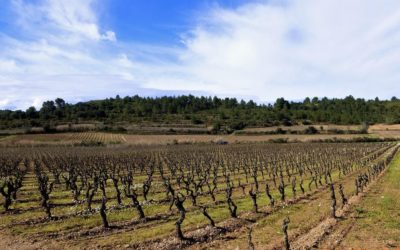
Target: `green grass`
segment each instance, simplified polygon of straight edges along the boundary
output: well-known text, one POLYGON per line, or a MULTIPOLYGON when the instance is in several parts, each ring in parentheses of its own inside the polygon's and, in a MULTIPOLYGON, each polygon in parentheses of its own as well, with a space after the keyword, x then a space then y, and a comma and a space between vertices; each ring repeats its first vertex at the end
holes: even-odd
POLYGON ((344 240, 342 244, 344 246, 362 247, 366 247, 371 249, 387 247, 393 245, 400 246, 400 172, 400 153, 399 152, 391 163, 386 173, 366 196, 364 200, 359 204, 355 210, 358 216, 359 216, 350 232, 344 240))

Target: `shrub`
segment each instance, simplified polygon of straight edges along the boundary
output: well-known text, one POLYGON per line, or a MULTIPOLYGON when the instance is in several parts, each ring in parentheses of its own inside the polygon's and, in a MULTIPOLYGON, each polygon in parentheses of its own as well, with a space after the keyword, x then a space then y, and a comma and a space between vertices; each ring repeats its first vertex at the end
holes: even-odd
POLYGON ((240 130, 246 127, 246 124, 242 121, 230 121, 230 124, 229 122, 228 127, 232 130, 240 130))
POLYGON ((304 130, 304 133, 307 134, 317 134, 318 132, 318 131, 314 126, 310 126, 304 130))
POLYGON ((195 116, 193 116, 192 115, 191 120, 192 123, 197 125, 198 124, 203 124, 203 121, 199 118, 195 116))

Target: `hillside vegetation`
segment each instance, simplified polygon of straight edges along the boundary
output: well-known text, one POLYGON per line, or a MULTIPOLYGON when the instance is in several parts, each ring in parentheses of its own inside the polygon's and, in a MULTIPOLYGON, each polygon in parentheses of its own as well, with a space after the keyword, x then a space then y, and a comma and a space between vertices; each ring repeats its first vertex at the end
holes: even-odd
POLYGON ((284 125, 324 123, 337 124, 385 123, 390 124, 400 123, 400 100, 394 97, 390 100, 374 100, 356 99, 350 95, 344 99, 312 98, 307 98, 303 101, 298 102, 288 101, 283 98, 277 99, 274 104, 258 104, 253 101, 240 101, 235 98, 200 97, 187 96, 147 98, 136 96, 122 98, 118 96, 114 98, 69 104, 62 99, 58 98, 54 101, 46 101, 39 110, 31 106, 26 111, 18 110, 0 110, 0 129, 39 127, 49 130, 63 124, 92 123, 101 123, 100 130, 106 130, 110 128, 117 129, 119 124, 123 124, 118 128, 123 130, 125 124, 140 124, 144 125, 155 124, 167 124, 178 127, 190 127, 200 132, 208 132, 208 127, 212 131, 219 131, 223 127, 230 131, 251 127, 260 127, 284 125))

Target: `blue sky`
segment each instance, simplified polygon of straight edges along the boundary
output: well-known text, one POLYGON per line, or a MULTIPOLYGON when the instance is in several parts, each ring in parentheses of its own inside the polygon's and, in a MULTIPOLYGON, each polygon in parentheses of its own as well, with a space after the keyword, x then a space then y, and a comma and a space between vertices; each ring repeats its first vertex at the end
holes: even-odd
POLYGON ((220 7, 233 9, 249 1, 241 0, 169 0, 165 1, 159 0, 108 0, 103 9, 105 21, 105 25, 113 29, 121 40, 148 43, 165 44, 163 45, 179 44, 180 38, 180 34, 187 32, 192 26, 196 25, 196 19, 202 12, 206 12, 210 9, 218 6, 220 7))
POLYGON ((62 97, 70 102, 110 97, 118 94, 122 96, 137 94, 151 96, 187 94, 229 96, 265 102, 272 101, 281 96, 295 101, 308 96, 343 97, 349 95, 367 98, 400 96, 400 2, 393 0, 281 0, 96 0, 0 0, 0 108, 23 109, 33 105, 40 108, 42 101, 62 97))

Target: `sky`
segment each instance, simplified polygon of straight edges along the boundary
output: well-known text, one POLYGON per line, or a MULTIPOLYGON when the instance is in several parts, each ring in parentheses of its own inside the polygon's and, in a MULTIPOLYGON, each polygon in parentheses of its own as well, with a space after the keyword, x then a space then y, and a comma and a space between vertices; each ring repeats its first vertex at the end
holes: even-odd
POLYGON ((188 94, 252 99, 258 102, 269 102, 281 97, 291 100, 301 100, 308 96, 344 97, 349 95, 371 99, 377 97, 385 99, 400 95, 400 1, 394 0, 159 0, 0 0, 0 109, 25 109, 31 106, 40 107, 42 102, 60 97, 71 103, 88 100, 127 95, 155 96, 188 94))

